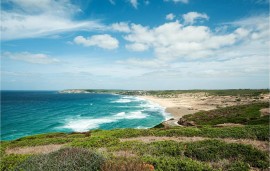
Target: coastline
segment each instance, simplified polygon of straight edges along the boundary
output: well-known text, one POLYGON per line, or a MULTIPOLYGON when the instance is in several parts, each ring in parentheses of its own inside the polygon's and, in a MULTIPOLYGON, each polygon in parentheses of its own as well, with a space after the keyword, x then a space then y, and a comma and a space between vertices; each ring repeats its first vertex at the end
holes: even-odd
POLYGON ((181 105, 176 104, 178 103, 174 103, 178 100, 174 100, 171 98, 162 98, 154 96, 137 96, 137 97, 156 103, 165 108, 165 112, 170 114, 172 116, 171 119, 164 120, 162 123, 165 125, 172 126, 182 126, 177 123, 181 117, 182 118, 184 115, 191 114, 192 114, 198 111, 199 110, 191 110, 194 108, 181 105))
POLYGON ((170 114, 174 118, 163 122, 165 125, 176 126, 181 126, 176 122, 180 121, 178 120, 184 116, 184 115, 193 114, 200 111, 207 111, 230 106, 235 106, 240 105, 249 104, 254 102, 254 100, 259 101, 266 102, 269 100, 270 96, 269 94, 261 94, 259 98, 259 100, 251 98, 246 97, 232 96, 223 96, 211 95, 204 93, 185 93, 181 94, 177 94, 173 96, 160 96, 148 95, 136 96, 138 97, 156 103, 165 108, 165 111, 170 114))
POLYGON ((174 103, 173 102, 170 98, 161 98, 153 96, 137 96, 140 98, 144 98, 142 99, 148 100, 152 102, 156 103, 165 108, 165 111, 168 113, 170 113, 173 119, 178 121, 182 116, 189 114, 195 113, 198 110, 189 110, 192 109, 184 106, 180 106, 174 103))

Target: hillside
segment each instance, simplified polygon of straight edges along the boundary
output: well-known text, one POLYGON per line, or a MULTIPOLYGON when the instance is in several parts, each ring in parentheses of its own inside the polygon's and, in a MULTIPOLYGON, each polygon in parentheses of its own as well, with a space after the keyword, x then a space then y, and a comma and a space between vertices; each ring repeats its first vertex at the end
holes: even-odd
POLYGON ((198 126, 190 127, 172 127, 168 128, 134 129, 97 130, 81 133, 56 133, 44 134, 26 137, 11 141, 7 141, 1 142, 1 170, 100 170, 104 171, 115 170, 132 170, 136 171, 143 170, 158 170, 162 171, 171 170, 239 170, 266 170, 269 166, 268 145, 268 138, 269 128, 265 118, 270 116, 265 115, 261 119, 260 111, 262 108, 269 107, 269 104, 264 103, 223 108, 216 110, 196 114, 184 117, 186 120, 195 122, 198 126), (230 121, 234 120, 236 125, 217 127, 216 124, 223 122, 225 118, 230 121), (214 117, 214 113, 223 117, 222 119, 214 117), (250 118, 243 122, 242 117, 250 118), (235 111, 238 111, 239 115, 235 115, 235 111), (209 118, 207 121, 202 118, 209 118), (220 120, 216 122, 212 121, 220 120))

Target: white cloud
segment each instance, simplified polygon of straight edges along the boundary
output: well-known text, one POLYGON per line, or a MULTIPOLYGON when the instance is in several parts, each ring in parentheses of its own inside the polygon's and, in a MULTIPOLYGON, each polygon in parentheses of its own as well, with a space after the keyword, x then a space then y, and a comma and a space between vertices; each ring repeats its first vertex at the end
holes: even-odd
POLYGON ((179 3, 180 2, 181 3, 185 3, 186 4, 190 1, 188 0, 164 0, 165 2, 172 1, 175 3, 179 3))
POLYGON ((142 51, 150 49, 153 49, 155 56, 156 57, 162 60, 171 61, 179 59, 192 59, 209 57, 213 55, 215 51, 227 46, 231 46, 245 38, 249 34, 248 30, 244 28, 240 28, 230 33, 224 34, 217 34, 211 31, 210 27, 202 26, 184 26, 177 21, 175 22, 169 22, 154 28, 150 28, 139 25, 133 24, 131 26, 131 32, 124 37, 129 43, 126 48, 133 51, 142 51))
POLYGON ((176 16, 172 13, 170 13, 166 15, 166 19, 169 20, 173 20, 175 17, 176 16))
POLYGON ((186 14, 183 14, 182 16, 184 20, 185 24, 191 24, 191 25, 195 23, 196 21, 197 20, 202 19, 209 20, 209 18, 207 14, 203 13, 194 12, 190 12, 186 14))
POLYGON ((22 61, 35 64, 48 64, 59 63, 60 61, 58 59, 47 56, 49 55, 43 54, 35 54, 27 52, 13 53, 9 52, 5 52, 1 55, 4 57, 7 57, 11 59, 16 60, 22 61))
POLYGON ((30 0, 9 0, 8 2, 13 3, 13 8, 10 10, 1 10, 1 40, 10 40, 28 38, 42 37, 55 34, 69 31, 80 30, 91 30, 100 29, 104 26, 97 21, 76 21, 72 19, 76 13, 81 12, 79 8, 73 5, 67 0, 61 0, 57 1, 51 0, 44 0, 40 1, 30 0))
POLYGON ((181 25, 178 21, 174 22, 165 23, 157 27, 151 28, 133 24, 131 26, 131 32, 125 36, 125 39, 130 42, 129 46, 140 44, 147 46, 149 50, 153 50, 153 55, 146 58, 133 57, 126 60, 118 61, 119 64, 127 65, 135 70, 142 68, 148 68, 147 72, 133 78, 134 82, 145 83, 144 86, 154 87, 146 83, 151 81, 151 85, 157 85, 169 88, 175 88, 184 87, 175 83, 189 82, 184 88, 239 88, 267 88, 269 85, 269 22, 268 24, 269 16, 256 16, 224 24, 228 29, 220 31, 211 31, 216 29, 203 26, 193 26, 181 25), (214 81, 213 85, 209 85, 209 81, 214 81), (200 86, 191 86, 192 84, 200 86), (163 84, 165 81, 167 84, 163 84))
POLYGON ((132 51, 134 51, 141 52, 146 50, 150 48, 145 44, 139 43, 133 43, 135 44, 130 44, 126 45, 126 48, 132 51))
POLYGON ((111 25, 111 29, 115 31, 124 32, 128 33, 129 31, 130 33, 130 28, 128 24, 129 23, 122 22, 118 22, 120 23, 114 23, 111 25))
POLYGON ((74 42, 77 44, 80 44, 84 46, 97 46, 101 48, 108 49, 110 49, 109 50, 118 48, 118 45, 119 43, 117 39, 107 34, 102 34, 104 35, 94 35, 88 38, 84 38, 83 36, 78 36, 74 38, 74 42))
POLYGON ((136 10, 138 6, 138 1, 136 0, 129 0, 132 6, 133 6, 136 10))

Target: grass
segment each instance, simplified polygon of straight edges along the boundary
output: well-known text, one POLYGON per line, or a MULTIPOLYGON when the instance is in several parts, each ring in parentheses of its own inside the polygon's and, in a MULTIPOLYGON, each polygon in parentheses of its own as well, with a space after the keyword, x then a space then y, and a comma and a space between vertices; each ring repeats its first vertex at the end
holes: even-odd
POLYGON ((20 155, 10 154, 12 155, 7 155, 1 156, 0 165, 0 167, 2 171, 7 170, 15 170, 15 169, 17 166, 18 165, 25 161, 29 156, 30 155, 20 155))
POLYGON ((196 114, 188 115, 184 116, 183 118, 188 121, 194 121, 196 124, 201 125, 213 125, 227 123, 236 123, 248 125, 268 125, 269 123, 269 116, 265 116, 261 117, 260 109, 265 108, 269 108, 269 103, 264 102, 266 103, 256 103, 244 105, 235 106, 227 107, 209 111, 203 111, 195 113, 196 114))
POLYGON ((191 127, 163 129, 164 128, 146 129, 127 129, 105 130, 98 130, 87 132, 88 136, 78 133, 44 134, 22 138, 18 140, 7 142, 1 142, 3 154, 2 153, 1 170, 14 170, 14 168, 29 170, 39 168, 39 170, 58 170, 53 167, 62 167, 68 170, 78 170, 88 169, 92 167, 89 162, 93 158, 97 158, 105 162, 99 162, 99 170, 115 170, 119 171, 132 167, 135 171, 140 170, 150 170, 152 165, 156 170, 215 170, 219 169, 228 170, 248 170, 252 167, 263 169, 268 167, 268 157, 266 153, 248 145, 228 143, 218 140, 207 140, 194 142, 159 141, 146 144, 146 143, 135 141, 120 142, 120 138, 147 136, 198 136, 214 138, 242 138, 262 140, 266 141, 268 137, 268 126, 264 125, 249 125, 242 127, 220 128, 205 126, 198 128, 191 127), (8 155, 3 152, 8 148, 30 146, 40 144, 49 144, 53 142, 61 143, 65 142, 65 146, 68 150, 62 150, 44 155, 36 155, 32 156, 26 155, 8 155), (115 157, 114 153, 119 151, 126 151, 135 155, 135 159, 128 160, 128 162, 123 162, 124 158, 115 157), (101 148, 106 149, 102 154, 95 152, 101 148), (75 166, 69 167, 63 166, 68 163, 75 166), (221 162, 226 160, 225 164, 216 164, 221 162), (83 167, 77 164, 83 163, 83 167), (70 161, 77 161, 75 164, 70 161), (67 155, 71 158, 63 157, 67 155))
POLYGON ((235 127, 219 128, 208 126, 203 126, 199 128, 193 127, 181 127, 166 129, 161 128, 149 129, 117 129, 108 131, 108 130, 97 131, 92 133, 93 136, 109 136, 119 138, 126 138, 144 136, 166 136, 170 137, 175 136, 175 137, 182 136, 186 136, 190 137, 197 136, 213 138, 234 138, 238 139, 242 138, 258 140, 262 140, 263 141, 268 140, 269 131, 269 127, 266 125, 246 125, 248 126, 240 127, 235 127))
POLYGON ((109 94, 113 93, 127 95, 145 95, 164 96, 166 97, 173 96, 176 94, 191 93, 205 93, 209 95, 224 96, 233 96, 252 97, 256 97, 260 95, 260 94, 269 93, 269 89, 233 89, 227 90, 229 89, 223 90, 202 90, 198 89, 192 90, 157 90, 153 91, 137 90, 116 90, 98 89, 83 89, 86 91, 90 93, 104 93, 109 94))
POLYGON ((155 95, 159 96, 170 95, 180 94, 187 93, 205 93, 209 95, 222 96, 237 96, 254 97, 261 95, 259 94, 269 93, 269 89, 233 89, 229 90, 174 90, 156 91, 147 91, 146 94, 151 95, 155 95))
POLYGON ((269 107, 268 103, 256 103, 247 105, 228 107, 206 112, 201 112, 183 117, 187 120, 196 122, 197 127, 179 127, 163 128, 160 126, 150 129, 125 129, 103 130, 94 130, 83 133, 54 133, 35 135, 26 137, 11 141, 2 141, 0 146, 1 154, 1 170, 39 170, 43 171, 52 170, 60 170, 73 171, 77 170, 114 171, 150 171, 154 170, 161 171, 209 171, 213 170, 240 171, 247 171, 252 169, 265 170, 269 167, 269 156, 266 152, 249 145, 234 143, 228 143, 219 139, 210 139, 213 138, 251 139, 268 142, 269 134, 269 116, 260 116, 259 109, 269 107), (49 144, 64 144, 64 148, 48 154, 30 155, 6 154, 5 151, 8 148, 45 145, 49 144), (149 143, 145 143, 138 141, 126 141, 122 142, 119 140, 123 138, 142 137, 144 136, 169 137, 194 137, 194 136, 211 138, 206 140, 191 142, 161 141, 157 141, 149 143), (214 125, 227 122, 244 124, 244 127, 215 127, 214 125), (122 152, 126 152, 126 156, 116 155, 122 152))

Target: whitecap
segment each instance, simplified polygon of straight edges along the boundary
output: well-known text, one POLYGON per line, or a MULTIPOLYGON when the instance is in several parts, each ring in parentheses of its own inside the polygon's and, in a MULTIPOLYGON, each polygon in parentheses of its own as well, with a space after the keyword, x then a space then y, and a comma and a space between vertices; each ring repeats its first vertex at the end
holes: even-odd
POLYGON ((60 127, 66 129, 70 129, 76 132, 84 132, 92 129, 96 129, 100 127, 100 125, 108 123, 116 122, 123 119, 142 119, 147 117, 149 115, 142 113, 142 111, 136 111, 132 112, 120 112, 109 117, 93 118, 85 118, 78 116, 75 117, 67 120, 64 126, 60 127))
POLYGON ((113 101, 111 102, 114 103, 128 103, 133 102, 144 101, 146 100, 138 97, 132 96, 120 96, 120 99, 113 101))
POLYGON ((121 112, 114 115, 114 116, 118 117, 122 117, 125 116, 126 113, 125 112, 121 112))
POLYGON ((171 114, 166 112, 165 110, 166 108, 161 106, 158 104, 150 101, 146 101, 146 103, 144 103, 140 104, 140 107, 144 108, 144 111, 148 111, 157 112, 161 114, 165 120, 167 120, 171 118, 172 118, 171 114))
POLYGON ((113 103, 130 103, 132 101, 129 99, 121 99, 117 100, 111 102, 113 103))
POLYGON ((144 113, 141 112, 143 111, 133 111, 135 112, 131 112, 125 113, 127 112, 121 112, 114 115, 115 118, 120 119, 143 119, 150 115, 148 115, 144 113))
POLYGON ((151 127, 139 126, 134 129, 147 129, 151 127))
POLYGON ((88 130, 97 128, 102 124, 109 123, 117 121, 117 120, 110 118, 101 118, 97 119, 91 118, 84 118, 86 119, 81 118, 79 119, 73 119, 67 122, 62 128, 71 129, 76 132, 83 132, 88 131, 88 130))

